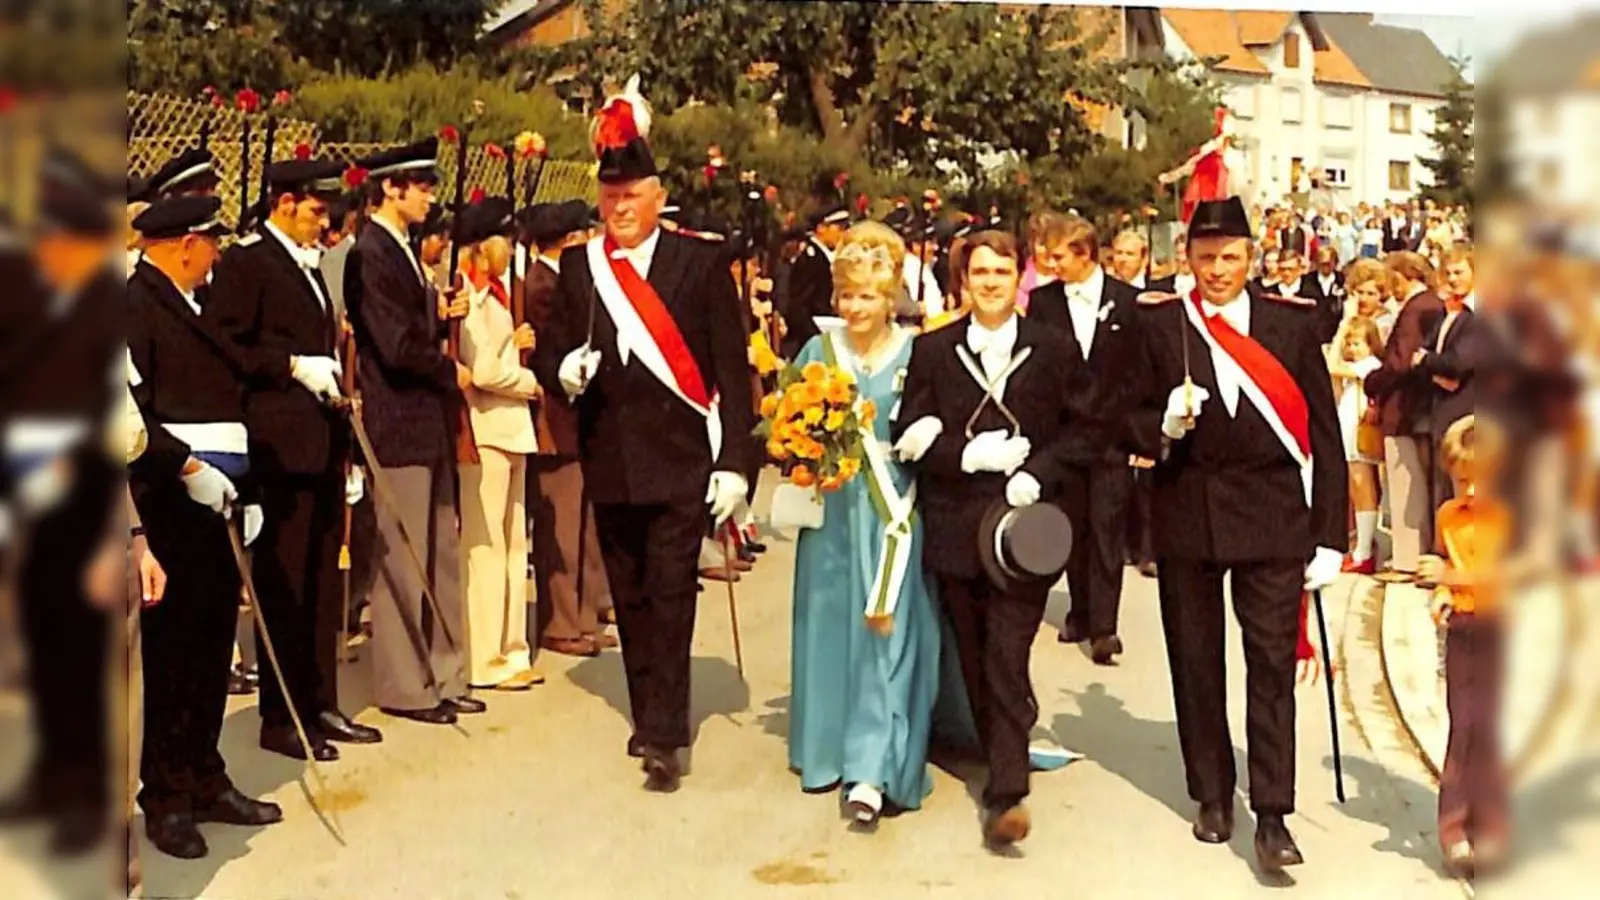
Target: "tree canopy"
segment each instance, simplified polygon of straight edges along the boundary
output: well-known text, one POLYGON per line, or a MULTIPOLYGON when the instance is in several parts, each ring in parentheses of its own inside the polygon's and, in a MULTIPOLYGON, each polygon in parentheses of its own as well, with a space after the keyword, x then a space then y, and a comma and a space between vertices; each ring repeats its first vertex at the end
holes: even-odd
POLYGON ((1423 195, 1443 204, 1460 204, 1470 207, 1474 199, 1475 158, 1474 151, 1474 130, 1475 108, 1474 88, 1465 78, 1466 58, 1455 58, 1450 61, 1455 69, 1453 80, 1446 86, 1445 101, 1434 113, 1434 127, 1426 134, 1435 147, 1435 155, 1420 157, 1419 162, 1432 173, 1433 184, 1423 190, 1423 195))

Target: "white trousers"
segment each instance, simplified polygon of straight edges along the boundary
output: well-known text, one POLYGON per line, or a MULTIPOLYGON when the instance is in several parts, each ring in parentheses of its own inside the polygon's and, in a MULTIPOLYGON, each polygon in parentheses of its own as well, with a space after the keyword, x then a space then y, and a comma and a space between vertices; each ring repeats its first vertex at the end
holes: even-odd
POLYGON ((531 667, 531 653, 527 638, 528 570, 529 547, 526 512, 526 455, 479 447, 480 465, 461 465, 461 566, 467 600, 469 679, 473 687, 491 687, 531 667))

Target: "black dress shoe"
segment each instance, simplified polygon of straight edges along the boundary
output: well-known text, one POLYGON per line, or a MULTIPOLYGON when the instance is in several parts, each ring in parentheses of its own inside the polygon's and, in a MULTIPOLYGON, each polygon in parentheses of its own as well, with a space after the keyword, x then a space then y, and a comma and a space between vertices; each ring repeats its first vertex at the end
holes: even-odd
POLYGON ((644 743, 636 736, 630 736, 627 745, 627 753, 629 757, 636 758, 644 758, 644 743))
POLYGON ((746 545, 738 549, 737 558, 748 563, 753 563, 756 561, 758 554, 746 545))
POLYGON ((1158 577, 1158 568, 1156 563, 1152 561, 1143 561, 1136 564, 1136 569, 1141 576, 1148 578, 1154 578, 1158 577))
MULTIPOLYGON (((307 756, 297 734, 293 728, 263 728, 260 735, 259 744, 262 749, 297 760, 305 760, 307 756)), ((319 734, 313 731, 307 734, 312 742, 312 749, 315 759, 320 762, 336 761, 340 755, 335 747, 329 743, 319 734)))
POLYGON ((432 708, 413 710, 407 710, 387 708, 380 708, 381 711, 388 715, 427 724, 446 725, 456 724, 457 716, 455 707, 447 702, 432 708))
POLYGON ((487 705, 482 701, 475 698, 465 696, 444 701, 444 705, 448 705, 460 714, 477 714, 484 713, 487 709, 487 705))
POLYGON ((1103 666, 1112 665, 1112 656, 1119 655, 1124 651, 1122 643, 1117 635, 1110 635, 1094 639, 1091 643, 1091 658, 1095 664, 1103 666))
POLYGON ((1058 634, 1058 642, 1072 644, 1081 643, 1089 639, 1086 627, 1073 619, 1068 619, 1058 634))
POLYGON ((1264 871, 1275 872, 1290 866, 1300 865, 1305 862, 1281 815, 1261 814, 1258 818, 1255 839, 1255 849, 1260 866, 1264 871))
POLYGON ((769 547, 765 543, 758 541, 748 541, 744 546, 753 553, 760 554, 768 552, 769 547))
POLYGON ((654 792, 667 793, 673 792, 678 788, 681 775, 681 768, 675 751, 648 745, 644 745, 643 750, 644 762, 643 767, 647 777, 645 788, 654 792))
POLYGON ((1200 807, 1193 825, 1193 836, 1200 842, 1212 844, 1222 844, 1231 840, 1234 824, 1232 803, 1204 802, 1200 807))
POLYGON ((324 710, 317 718, 317 728, 327 740, 346 743, 373 744, 383 742, 382 733, 376 728, 360 724, 355 722, 337 710, 324 710))
POLYGON ((188 813, 169 813, 146 818, 146 835, 155 848, 165 854, 179 859, 199 859, 208 855, 208 846, 198 829, 195 817, 188 813))
POLYGON ((281 822, 283 817, 281 807, 274 803, 251 799, 234 788, 230 788, 216 797, 204 802, 196 802, 193 820, 197 822, 208 822, 247 826, 262 826, 281 822))
POLYGON ((228 683, 228 694, 238 696, 252 694, 256 689, 256 683, 249 678, 247 674, 237 668, 230 672, 228 683))

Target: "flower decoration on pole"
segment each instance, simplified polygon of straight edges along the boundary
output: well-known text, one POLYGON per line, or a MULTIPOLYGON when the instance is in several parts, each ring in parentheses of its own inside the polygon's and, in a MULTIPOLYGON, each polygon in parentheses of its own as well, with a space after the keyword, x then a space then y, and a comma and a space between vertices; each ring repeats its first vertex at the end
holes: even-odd
POLYGON ((764 189, 762 193, 763 198, 769 205, 775 205, 779 202, 780 196, 778 186, 769 184, 764 189))
POLYGON ((930 212, 938 212, 942 207, 942 199, 937 190, 931 188, 924 191, 923 196, 923 203, 925 208, 930 212))
POLYGON ((447 144, 454 144, 460 142, 460 132, 455 126, 447 124, 440 129, 438 136, 440 141, 447 144))
POLYGON ((259 93, 248 87, 237 92, 234 99, 235 107, 243 113, 252 114, 259 110, 261 103, 261 98, 259 93))
POLYGON ((755 433, 766 440, 767 452, 781 464, 789 481, 800 488, 815 487, 818 492, 835 492, 860 473, 864 458, 863 440, 877 412, 872 401, 862 399, 853 375, 845 369, 814 360, 802 366, 790 364, 779 374, 778 388, 761 401, 761 421, 755 433))
POLYGON ((497 160, 503 160, 507 158, 507 153, 503 147, 496 143, 492 142, 487 142, 484 146, 484 152, 490 159, 497 160))
POLYGON ((475 187, 469 195, 468 204, 475 204, 483 202, 487 196, 485 190, 481 187, 475 187))
POLYGON ((863 217, 866 215, 870 206, 870 197, 865 193, 859 193, 856 198, 855 203, 855 207, 857 215, 863 217))
POLYGON ((282 107, 287 106, 292 103, 293 99, 292 93, 285 89, 280 89, 273 96, 271 103, 272 107, 282 107))
POLYGON ((834 176, 833 184, 836 191, 843 193, 850 180, 850 173, 842 171, 834 176))
POLYGON ((513 146, 518 156, 525 159, 545 156, 548 150, 545 138, 539 133, 524 130, 515 137, 513 146))
POLYGON ((714 183, 717 175, 728 165, 719 144, 710 144, 707 149, 707 163, 703 170, 703 175, 708 186, 714 183))
POLYGON ((311 159, 313 154, 312 147, 308 144, 303 142, 296 145, 293 152, 294 159, 301 161, 306 161, 311 159))
POLYGON ((363 185, 366 181, 369 175, 368 170, 358 166, 353 166, 346 170, 342 179, 346 187, 350 189, 354 189, 363 185))

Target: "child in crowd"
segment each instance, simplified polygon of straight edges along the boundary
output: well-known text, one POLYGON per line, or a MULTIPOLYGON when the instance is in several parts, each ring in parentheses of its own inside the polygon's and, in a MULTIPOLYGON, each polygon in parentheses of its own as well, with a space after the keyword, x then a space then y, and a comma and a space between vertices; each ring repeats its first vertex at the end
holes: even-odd
POLYGON ((1357 316, 1345 321, 1333 346, 1329 367, 1333 380, 1338 414, 1348 467, 1349 488, 1356 530, 1355 544, 1344 566, 1344 571, 1372 575, 1376 566, 1374 543, 1379 518, 1377 465, 1382 458, 1382 436, 1377 432, 1375 414, 1370 407, 1362 384, 1366 376, 1380 367, 1384 345, 1378 326, 1371 317, 1357 316))

